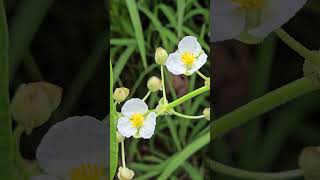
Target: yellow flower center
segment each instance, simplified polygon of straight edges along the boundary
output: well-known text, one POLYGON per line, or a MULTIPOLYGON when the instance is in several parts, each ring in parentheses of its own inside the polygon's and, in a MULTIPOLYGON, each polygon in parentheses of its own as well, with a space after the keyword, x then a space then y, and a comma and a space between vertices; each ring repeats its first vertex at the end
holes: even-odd
POLYGON ((70 180, 107 180, 107 176, 103 168, 103 167, 93 164, 87 163, 89 164, 83 164, 79 167, 72 169, 72 170, 70 174, 70 180))
POLYGON ((241 9, 250 10, 254 9, 258 9, 262 7, 265 0, 230 0, 233 2, 239 4, 241 9))
POLYGON ((181 57, 182 61, 187 65, 192 65, 196 58, 195 57, 193 53, 189 52, 184 52, 181 57))
POLYGON ((134 114, 133 116, 132 114, 131 120, 130 120, 132 124, 132 126, 138 128, 142 126, 144 121, 144 118, 142 114, 134 114))

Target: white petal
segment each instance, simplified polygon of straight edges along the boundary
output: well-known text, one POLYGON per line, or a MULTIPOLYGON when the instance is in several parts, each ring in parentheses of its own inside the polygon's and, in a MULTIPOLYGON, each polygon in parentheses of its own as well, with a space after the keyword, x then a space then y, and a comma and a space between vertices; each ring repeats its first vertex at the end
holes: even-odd
POLYGON ((137 131, 137 129, 133 127, 132 126, 130 121, 129 118, 125 117, 121 117, 121 119, 120 117, 117 124, 117 128, 120 134, 128 138, 134 135, 137 131))
POLYGON ((267 3, 265 7, 262 12, 261 19, 261 24, 259 27, 249 31, 249 33, 257 37, 265 37, 270 33, 275 30, 279 28, 288 21, 304 6, 307 1, 308 0, 269 0, 265 2, 267 3))
POLYGON ((140 136, 144 139, 150 139, 154 133, 155 129, 156 121, 156 113, 152 112, 150 113, 149 113, 145 120, 144 124, 143 125, 140 129, 139 132, 140 136))
POLYGON ((197 56, 198 55, 201 53, 202 49, 199 43, 195 37, 191 36, 186 36, 179 42, 178 47, 178 51, 181 53, 186 52, 190 52, 197 56))
POLYGON ((46 175, 37 175, 39 176, 35 176, 31 177, 31 180, 60 180, 57 178, 52 176, 46 175))
POLYGON ((221 41, 234 38, 240 35, 240 33, 244 30, 245 26, 245 12, 238 9, 237 5, 236 5, 229 0, 215 0, 211 1, 211 33, 210 35, 211 41, 221 41))
POLYGON ((191 68, 192 69, 188 69, 186 74, 189 75, 191 75, 198 70, 205 64, 207 59, 207 55, 204 53, 200 55, 194 63, 191 68))
POLYGON ((168 58, 166 62, 166 66, 169 72, 170 71, 172 74, 177 75, 183 74, 185 73, 187 68, 186 67, 186 66, 182 61, 180 57, 181 57, 179 53, 177 52, 173 53, 171 53, 168 58))
POLYGON ((56 177, 62 178, 67 176, 73 168, 78 167, 83 163, 90 163, 104 166, 105 168, 109 160, 106 152, 109 152, 108 148, 109 136, 106 124, 103 123, 92 117, 86 116, 77 116, 75 117, 71 117, 63 121, 52 126, 43 138, 37 149, 36 156, 40 166, 45 172, 56 177))
POLYGON ((146 103, 140 99, 138 98, 133 98, 129 100, 125 102, 126 103, 122 106, 121 113, 125 116, 129 118, 132 118, 130 117, 134 114, 140 113, 138 114, 144 114, 148 111, 148 107, 146 103))

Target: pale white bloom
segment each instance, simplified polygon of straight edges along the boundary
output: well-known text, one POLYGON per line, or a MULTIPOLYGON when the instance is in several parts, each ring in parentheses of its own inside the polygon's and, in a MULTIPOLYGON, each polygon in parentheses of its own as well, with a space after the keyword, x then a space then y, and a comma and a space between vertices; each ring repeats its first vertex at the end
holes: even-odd
POLYGON ((81 117, 77 116, 75 117, 71 117, 51 127, 47 133, 43 138, 37 150, 36 155, 40 167, 46 174, 32 177, 31 180, 106 180, 107 176, 105 171, 109 160, 107 156, 108 150, 108 144, 109 138, 106 124, 92 117, 86 116, 81 117))
POLYGON ((145 139, 149 139, 154 133, 156 122, 156 116, 157 116, 155 112, 149 112, 147 104, 142 100, 138 98, 133 98, 127 101, 126 101, 121 110, 121 113, 124 115, 118 119, 117 127, 120 134, 128 138, 132 136, 136 137, 137 138, 141 137, 145 139))
POLYGON ((275 30, 279 28, 288 21, 303 7, 307 0, 212 0, 211 3, 212 20, 211 37, 213 41, 220 41, 235 38, 239 39, 249 37, 261 39, 265 38, 268 34, 275 30))
POLYGON ((178 46, 178 50, 175 52, 170 54, 166 62, 166 66, 169 71, 174 74, 177 75, 185 74, 186 75, 191 75, 202 67, 206 62, 207 58, 207 54, 205 54, 196 38, 192 36, 186 36, 179 42, 178 46))

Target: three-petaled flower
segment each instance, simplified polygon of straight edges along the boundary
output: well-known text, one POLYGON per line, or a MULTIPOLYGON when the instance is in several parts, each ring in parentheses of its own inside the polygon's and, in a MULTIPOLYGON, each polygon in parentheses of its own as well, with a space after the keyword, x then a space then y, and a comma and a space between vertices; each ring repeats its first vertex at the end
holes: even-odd
POLYGON ((121 107, 121 112, 123 116, 118 119, 117 127, 120 134, 128 138, 132 136, 139 138, 141 137, 145 139, 149 139, 154 133, 156 122, 156 118, 157 116, 155 112, 150 112, 146 103, 142 100, 138 98, 133 98, 127 101, 126 101, 122 108, 121 107))
POLYGON ((178 50, 175 52, 170 54, 166 62, 166 66, 169 71, 174 74, 177 75, 185 74, 186 75, 191 75, 198 70, 205 64, 207 59, 207 55, 205 54, 196 38, 192 36, 186 36, 179 42, 178 46, 178 50))
POLYGON ((255 41, 253 39, 261 39, 265 38, 268 34, 275 30, 279 28, 290 19, 303 7, 307 0, 213 0, 211 4, 212 6, 212 20, 211 37, 213 41, 221 41, 229 39, 236 38, 246 41, 255 41))

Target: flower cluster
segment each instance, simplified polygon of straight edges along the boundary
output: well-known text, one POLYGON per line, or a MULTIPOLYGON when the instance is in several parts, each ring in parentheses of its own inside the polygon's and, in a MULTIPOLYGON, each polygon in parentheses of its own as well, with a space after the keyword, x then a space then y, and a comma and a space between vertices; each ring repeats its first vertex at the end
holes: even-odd
POLYGON ((150 139, 154 134, 157 122, 157 117, 162 116, 173 115, 193 119, 210 119, 210 111, 209 107, 204 110, 202 115, 196 116, 191 116, 182 114, 175 111, 174 107, 197 95, 207 92, 210 88, 210 79, 201 73, 199 70, 207 61, 207 55, 202 48, 196 37, 190 36, 185 36, 178 44, 178 49, 174 52, 168 55, 167 51, 161 47, 157 48, 155 54, 155 62, 161 67, 161 79, 153 75, 147 82, 148 93, 142 98, 132 98, 126 101, 125 100, 129 95, 129 89, 124 87, 116 89, 113 96, 116 104, 119 104, 125 101, 121 108, 120 112, 117 112, 118 119, 117 120, 117 140, 121 145, 123 154, 122 155, 122 167, 119 167, 118 174, 118 178, 121 180, 133 179, 134 172, 125 166, 124 143, 124 138, 128 138, 132 137, 137 138, 150 139), (174 75, 185 75, 189 76, 196 73, 202 78, 204 79, 204 86, 196 91, 191 92, 185 95, 183 99, 178 99, 169 103, 166 94, 164 71, 164 67, 174 75), (149 109, 147 103, 145 102, 151 93, 156 93, 162 90, 162 96, 156 109, 151 110, 149 109))

